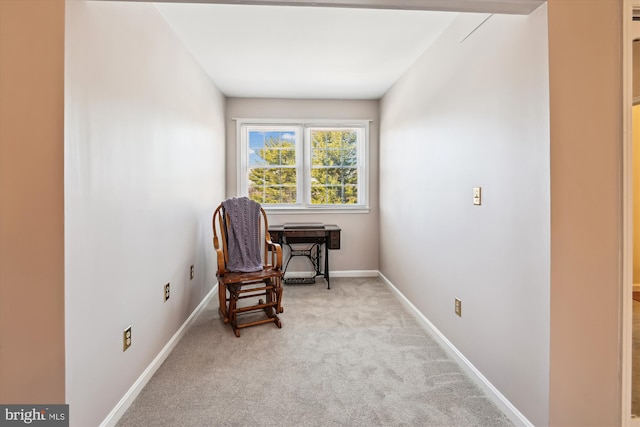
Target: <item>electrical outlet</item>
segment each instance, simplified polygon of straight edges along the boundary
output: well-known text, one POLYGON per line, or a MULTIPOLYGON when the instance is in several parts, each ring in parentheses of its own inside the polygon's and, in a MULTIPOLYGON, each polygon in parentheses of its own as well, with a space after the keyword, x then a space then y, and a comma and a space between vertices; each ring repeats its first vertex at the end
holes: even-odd
POLYGON ((195 275, 194 265, 191 265, 190 268, 190 280, 193 280, 195 275))
POLYGON ((461 307, 461 299, 457 298, 455 298, 455 314, 456 314, 461 317, 462 308, 461 307))
POLYGON ((168 284, 164 285, 164 301, 166 302, 170 297, 170 283, 166 283, 168 284))
POLYGON ((481 205, 481 187, 474 187, 473 192, 473 204, 476 205, 481 205))
POLYGON ((132 327, 130 326, 124 330, 123 333, 123 352, 125 351, 131 346, 132 342, 132 327))

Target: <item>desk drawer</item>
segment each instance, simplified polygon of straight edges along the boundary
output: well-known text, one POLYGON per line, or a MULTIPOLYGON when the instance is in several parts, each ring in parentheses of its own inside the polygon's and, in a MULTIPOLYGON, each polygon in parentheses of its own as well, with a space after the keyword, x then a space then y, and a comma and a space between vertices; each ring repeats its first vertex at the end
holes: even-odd
POLYGON ((329 235, 328 244, 329 249, 340 249, 340 231, 338 230, 331 230, 333 231, 329 231, 329 235))
POLYGON ((326 230, 286 230, 284 233, 286 238, 306 237, 309 238, 326 237, 326 230))

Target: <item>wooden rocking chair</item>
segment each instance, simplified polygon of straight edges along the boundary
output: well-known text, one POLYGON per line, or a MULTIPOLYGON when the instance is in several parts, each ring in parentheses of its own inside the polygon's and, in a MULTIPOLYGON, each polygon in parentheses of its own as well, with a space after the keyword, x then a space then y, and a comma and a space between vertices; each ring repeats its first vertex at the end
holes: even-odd
POLYGON ((280 329, 282 324, 277 314, 282 313, 282 250, 280 245, 272 242, 268 230, 268 222, 266 212, 259 204, 245 197, 225 200, 215 210, 212 221, 213 229, 213 243, 217 254, 218 270, 219 311, 224 323, 229 323, 238 338, 242 328, 269 323, 273 323, 280 329))

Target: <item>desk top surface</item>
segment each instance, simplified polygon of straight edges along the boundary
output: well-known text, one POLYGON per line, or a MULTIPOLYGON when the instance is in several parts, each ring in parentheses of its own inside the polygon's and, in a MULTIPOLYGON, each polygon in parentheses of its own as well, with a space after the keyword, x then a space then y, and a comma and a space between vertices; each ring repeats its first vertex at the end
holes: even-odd
POLYGON ((342 230, 338 226, 334 224, 312 223, 284 223, 286 224, 269 225, 268 229, 270 232, 277 231, 300 231, 311 230, 316 231, 320 230, 333 231, 337 231, 342 230))

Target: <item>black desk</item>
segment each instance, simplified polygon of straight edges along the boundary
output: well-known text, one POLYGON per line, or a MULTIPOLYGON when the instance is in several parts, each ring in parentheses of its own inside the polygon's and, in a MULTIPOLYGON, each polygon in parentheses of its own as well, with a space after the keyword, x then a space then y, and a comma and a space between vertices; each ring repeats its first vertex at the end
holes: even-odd
POLYGON ((310 223, 288 223, 281 225, 271 225, 268 230, 273 242, 288 246, 290 250, 290 254, 284 269, 285 274, 288 265, 291 259, 296 256, 304 256, 310 259, 313 265, 315 276, 309 279, 301 278, 293 278, 285 279, 285 284, 315 283, 315 277, 322 276, 326 279, 328 288, 330 290, 329 265, 329 249, 340 249, 340 235, 341 229, 336 225, 332 224, 310 223), (324 245, 324 271, 320 271, 320 247, 324 245), (311 244, 311 247, 306 249, 297 249, 291 246, 300 243, 311 244))

